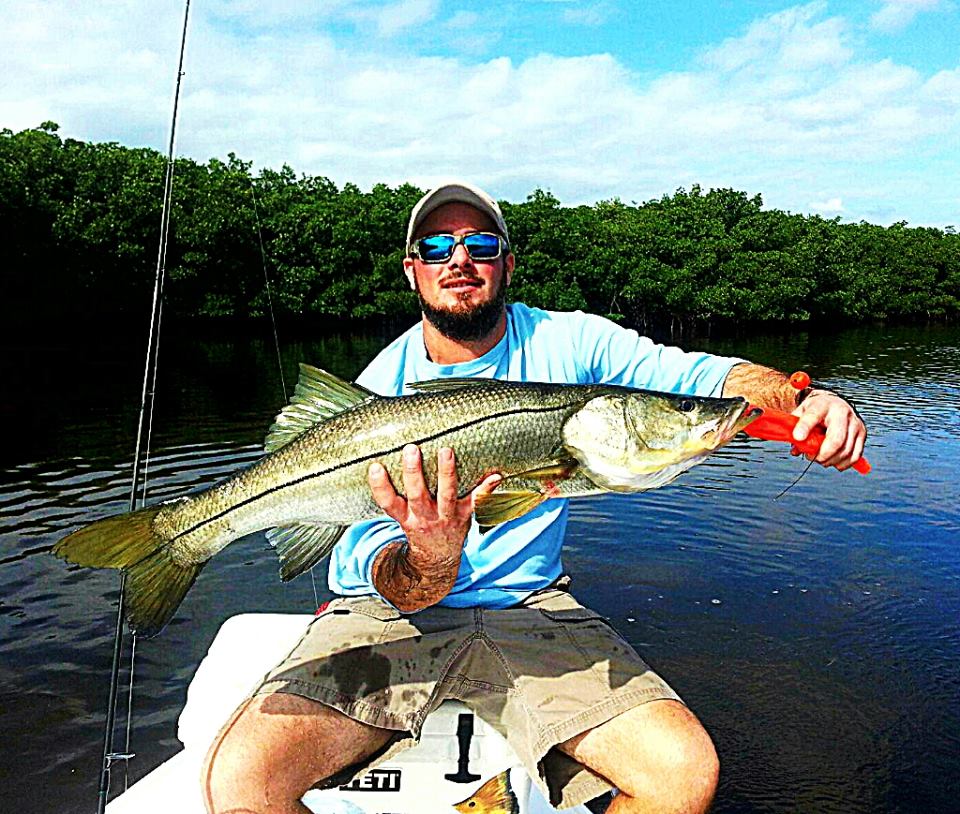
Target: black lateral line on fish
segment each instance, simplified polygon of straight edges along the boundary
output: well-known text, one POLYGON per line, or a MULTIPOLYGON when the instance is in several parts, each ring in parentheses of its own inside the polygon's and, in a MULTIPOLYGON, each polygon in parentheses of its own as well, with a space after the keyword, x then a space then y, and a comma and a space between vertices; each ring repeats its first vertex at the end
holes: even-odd
POLYGON ((476 420, 447 428, 440 432, 415 440, 408 441, 401 445, 347 461, 328 468, 267 489, 228 508, 171 537, 168 544, 194 532, 202 527, 223 517, 234 511, 273 493, 331 473, 340 469, 400 451, 409 444, 421 445, 451 433, 495 419, 513 415, 544 413, 566 410, 578 403, 589 399, 580 398, 573 402, 562 405, 541 408, 533 407, 513 409, 480 418, 476 420))

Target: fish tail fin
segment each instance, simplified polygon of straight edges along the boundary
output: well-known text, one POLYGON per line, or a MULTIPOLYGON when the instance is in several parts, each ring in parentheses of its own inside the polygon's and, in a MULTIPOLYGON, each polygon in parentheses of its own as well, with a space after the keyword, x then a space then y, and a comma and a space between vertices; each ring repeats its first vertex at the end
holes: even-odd
POLYGON ((153 636, 169 621, 204 564, 183 564, 175 561, 167 547, 170 541, 154 529, 154 520, 162 507, 154 506, 130 513, 106 518, 90 524, 70 534, 54 546, 53 553, 60 558, 82 566, 121 569, 127 574, 125 593, 125 615, 132 629, 140 636, 153 636))
POLYGON ((142 561, 126 569, 127 579, 125 589, 125 615, 132 630, 140 637, 150 637, 158 633, 169 622, 197 577, 205 562, 184 565, 173 560, 167 549, 160 549, 142 561))
POLYGON ((154 529, 154 520, 162 507, 153 506, 141 510, 105 518, 87 525, 68 535, 54 546, 53 552, 57 557, 81 566, 104 568, 129 568, 144 559, 169 542, 154 529))

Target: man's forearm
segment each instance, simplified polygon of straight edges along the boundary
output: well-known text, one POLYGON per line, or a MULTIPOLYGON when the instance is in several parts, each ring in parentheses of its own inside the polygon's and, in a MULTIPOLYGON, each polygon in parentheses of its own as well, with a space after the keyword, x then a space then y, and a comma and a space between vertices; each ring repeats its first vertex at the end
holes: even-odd
POLYGON ((437 603, 450 592, 457 576, 462 548, 457 550, 455 555, 445 556, 419 556, 406 542, 395 542, 386 546, 376 558, 372 571, 374 585, 379 593, 401 611, 410 612, 425 608, 437 603))
POLYGON ((725 380, 722 393, 724 397, 742 396, 755 406, 793 412, 809 393, 810 389, 798 391, 791 385, 788 377, 781 372, 764 366, 751 363, 740 363, 731 368, 725 380))

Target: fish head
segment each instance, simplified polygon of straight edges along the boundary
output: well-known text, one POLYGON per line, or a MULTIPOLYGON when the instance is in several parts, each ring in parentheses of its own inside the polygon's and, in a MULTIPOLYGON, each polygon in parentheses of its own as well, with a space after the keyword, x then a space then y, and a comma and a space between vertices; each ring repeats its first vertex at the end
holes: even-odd
POLYGON ((626 395, 624 401, 625 424, 636 442, 652 452, 658 452, 669 458, 679 459, 710 452, 727 443, 748 424, 762 413, 759 409, 750 407, 744 398, 716 398, 640 391, 626 395))
POLYGON ((598 486, 615 491, 639 491, 664 485, 726 443, 762 412, 740 398, 714 398, 643 391, 625 391, 605 394, 590 400, 568 419, 563 430, 564 446, 579 462, 583 470, 598 486))

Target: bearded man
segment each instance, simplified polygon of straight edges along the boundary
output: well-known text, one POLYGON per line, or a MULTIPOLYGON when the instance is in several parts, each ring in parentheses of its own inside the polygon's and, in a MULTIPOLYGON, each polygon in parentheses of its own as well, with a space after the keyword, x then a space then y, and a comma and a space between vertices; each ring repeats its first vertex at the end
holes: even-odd
MULTIPOLYGON (((714 797, 720 767, 710 736, 680 698, 613 629, 572 597, 560 557, 567 516, 567 500, 549 500, 522 517, 482 531, 472 519, 474 500, 496 489, 500 476, 490 475, 465 497, 458 497, 455 449, 439 450, 437 495, 426 487, 419 448, 404 448, 402 484, 393 484, 381 464, 369 467, 369 486, 386 518, 355 524, 330 555, 329 587, 337 597, 317 618, 299 644, 231 718, 210 750, 202 779, 209 812, 305 812, 300 797, 314 785, 344 782, 417 741, 426 716, 446 698, 460 699, 504 735, 550 803, 563 809, 617 788, 608 812, 705 812, 714 797)), ((867 432, 851 405, 828 390, 809 389, 798 394, 783 373, 741 360, 665 347, 599 317, 580 313, 553 313, 505 301, 514 266, 507 227, 497 202, 472 184, 454 181, 429 191, 411 212, 403 270, 420 300, 422 320, 382 351, 357 380, 380 395, 401 395, 409 383, 451 376, 576 383, 600 382, 704 396, 742 396, 758 406, 792 411, 800 417, 794 436, 800 441, 817 425, 827 430, 817 461, 844 470, 859 460, 867 432)))

